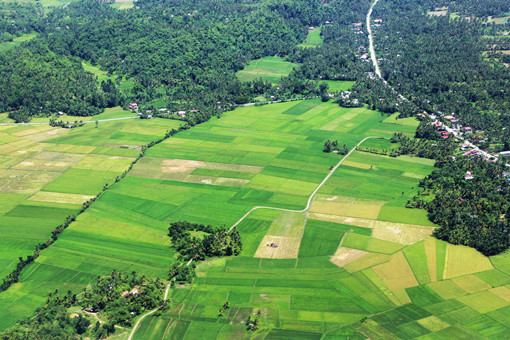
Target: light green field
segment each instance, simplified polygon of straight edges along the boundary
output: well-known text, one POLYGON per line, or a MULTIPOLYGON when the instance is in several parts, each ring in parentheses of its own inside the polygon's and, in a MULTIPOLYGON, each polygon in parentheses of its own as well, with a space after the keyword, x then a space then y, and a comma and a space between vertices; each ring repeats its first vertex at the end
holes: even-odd
POLYGON ((29 34, 25 34, 19 37, 14 38, 13 41, 0 43, 0 51, 5 51, 5 50, 17 47, 22 43, 30 40, 36 37, 38 35, 35 33, 31 33, 29 34))
POLYGON ((288 75, 293 68, 298 66, 298 64, 288 62, 278 57, 265 57, 260 59, 253 61, 242 70, 237 72, 236 75, 240 81, 246 82, 261 78, 265 81, 269 81, 275 83, 279 82, 282 76, 288 75))
POLYGON ((134 3, 131 1, 125 1, 119 2, 117 1, 111 5, 113 7, 120 10, 127 9, 134 7, 134 3))
POLYGON ((101 70, 98 66, 93 65, 88 62, 82 61, 82 65, 85 71, 92 73, 93 75, 97 77, 98 82, 100 83, 109 79, 113 81, 114 81, 116 77, 112 76, 108 76, 106 71, 101 70))
POLYGON ((398 116, 401 114, 397 112, 387 117, 384 121, 386 123, 390 123, 404 125, 416 127, 419 125, 419 121, 414 117, 410 117, 404 118, 399 119, 398 116))
POLYGON ((298 45, 299 47, 306 48, 314 48, 323 44, 323 38, 321 35, 321 27, 317 27, 312 30, 309 30, 306 39, 302 44, 298 45))
MULTIPOLYGON (((510 277, 510 256, 504 255, 485 261, 472 249, 451 246, 426 236, 427 225, 424 211, 403 208, 406 201, 417 192, 419 179, 432 171, 432 161, 407 157, 394 158, 354 151, 319 191, 305 224, 300 214, 257 209, 237 226, 244 240, 241 256, 206 261, 200 264, 194 284, 170 290, 170 309, 160 317, 150 316, 144 320, 134 337, 138 339, 250 338, 244 325, 248 317, 261 312, 261 330, 258 337, 303 339, 340 338, 446 338, 502 338, 509 332, 510 304, 506 290, 510 277), (253 257, 267 235, 299 239, 295 257, 280 259, 253 257), (340 247, 361 251, 361 256, 341 267, 330 261, 340 247), (227 300, 231 307, 223 318, 218 318, 218 311, 227 300), (467 273, 465 260, 474 261, 473 268, 467 273)), ((127 177, 112 187, 69 227, 22 275, 21 282, 0 297, 0 327, 5 327, 21 317, 28 316, 44 299, 46 293, 56 288, 79 290, 98 275, 114 269, 165 278, 174 256, 166 230, 170 221, 180 220, 231 226, 253 206, 268 206, 299 210, 305 206, 309 196, 341 156, 322 152, 324 139, 334 139, 351 148, 366 136, 390 137, 395 132, 414 134, 414 127, 384 122, 380 114, 363 108, 348 109, 315 100, 241 108, 180 133, 149 149, 127 177)), ((83 151, 69 168, 73 171, 113 171, 123 164, 123 152, 138 150, 122 149, 120 145, 144 142, 164 122, 152 120, 111 122, 111 131, 96 132, 92 123, 86 135, 79 134, 79 129, 46 141, 55 150, 78 147, 83 151), (99 155, 116 157, 117 163, 102 159, 99 155)), ((28 213, 34 216, 57 216, 66 206, 48 207, 30 202, 4 209, 11 219, 21 219, 28 213)), ((73 176, 49 183, 62 193, 51 197, 75 199, 76 192, 65 194, 73 176)), ((0 134, 1 146, 13 153, 29 147, 0 134)))
POLYGON ((350 90, 355 83, 355 81, 345 81, 329 80, 325 80, 318 83, 325 83, 329 85, 328 93, 329 92, 341 92, 350 90))

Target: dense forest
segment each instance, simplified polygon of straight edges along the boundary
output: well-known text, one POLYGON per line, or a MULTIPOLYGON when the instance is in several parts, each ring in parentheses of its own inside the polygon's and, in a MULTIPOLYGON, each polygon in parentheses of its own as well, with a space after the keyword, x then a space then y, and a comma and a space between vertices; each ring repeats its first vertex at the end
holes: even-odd
POLYGON ((24 34, 41 31, 43 26, 43 20, 44 12, 42 6, 38 3, 31 5, 15 2, 11 3, 5 2, 0 2, 0 43, 12 41, 14 38, 19 37, 24 34))
POLYGON ((423 190, 409 204, 413 206, 425 208, 429 211, 429 219, 442 227, 435 230, 434 235, 438 238, 454 244, 460 244, 473 247, 488 256, 495 255, 507 249, 510 245, 509 233, 510 229, 510 173, 503 162, 495 163, 486 161, 480 158, 463 158, 455 160, 452 159, 440 169, 435 171, 419 183, 423 190))
POLYGON ((484 36, 487 24, 480 18, 473 18, 469 21, 462 18, 451 19, 447 16, 428 16, 427 12, 435 2, 426 0, 399 0, 396 4, 392 2, 382 2, 374 9, 374 18, 384 18, 383 23, 376 30, 375 36, 376 52, 381 61, 381 69, 383 76, 394 88, 407 97, 418 107, 426 111, 453 115, 461 120, 464 126, 470 126, 485 137, 478 142, 485 148, 496 151, 509 150, 510 132, 504 128, 510 125, 510 102, 508 101, 510 84, 510 70, 496 60, 483 58, 483 54, 487 47, 487 42, 484 36))
POLYGON ((172 241, 172 248, 179 254, 178 259, 172 266, 169 272, 169 277, 173 282, 191 282, 195 276, 195 263, 192 261, 202 261, 210 257, 236 256, 240 254, 242 249, 242 240, 239 232, 235 227, 230 230, 225 227, 216 228, 210 225, 197 224, 185 221, 178 221, 170 224, 169 231, 169 235, 172 241))
MULTIPOLYGON (((61 8, 54 9, 43 16, 33 18, 33 27, 26 27, 25 15, 15 16, 4 22, 25 27, 24 32, 37 31, 39 36, 23 45, 23 49, 33 49, 36 45, 43 55, 32 58, 29 66, 38 72, 24 74, 28 84, 21 84, 17 74, 12 78, 7 74, 1 75, 7 88, 20 88, 4 93, 5 103, 0 111, 11 111, 10 116, 18 121, 27 121, 32 116, 62 111, 74 115, 89 115, 101 112, 102 108, 117 104, 125 105, 131 101, 146 103, 159 98, 170 104, 177 102, 186 109, 211 107, 220 101, 224 110, 234 104, 246 103, 262 93, 277 99, 287 99, 295 96, 318 95, 316 81, 323 79, 342 80, 354 80, 369 69, 368 63, 361 62, 356 54, 367 47, 365 39, 351 31, 350 22, 362 20, 370 1, 355 2, 351 0, 333 1, 326 7, 319 1, 302 0, 294 1, 184 1, 163 1, 145 0, 137 2, 135 8, 119 11, 104 3, 94 0, 81 0, 61 8), (301 65, 283 80, 278 88, 257 82, 241 83, 235 76, 235 72, 245 67, 251 60, 276 55, 301 65), (83 59, 117 77, 112 89, 94 83, 79 64, 83 59), (307 36, 309 26, 319 26, 326 22, 323 33, 324 45, 314 50, 296 46, 307 36), (33 87, 50 68, 53 72, 47 93, 41 94, 33 87), (122 79, 130 79, 134 84, 122 93, 116 89, 122 79), (43 59, 47 54, 44 49, 53 51, 51 61, 43 59), (72 67, 71 74, 62 64, 72 67), (56 87, 64 87, 66 91, 57 91, 56 87), (28 99, 24 99, 26 93, 32 94, 28 99)), ((14 58, 10 53, 3 57, 9 60, 14 58)), ((26 13, 25 6, 15 10, 26 13)), ((27 6, 37 14, 38 9, 27 6)), ((10 63, 21 62, 20 57, 10 63)))
POLYGON ((115 325, 131 327, 134 319, 145 311, 153 309, 163 304, 163 292, 165 285, 159 279, 155 280, 138 275, 134 272, 130 274, 124 274, 114 271, 110 275, 99 277, 96 282, 91 288, 86 288, 80 295, 69 291, 65 294, 58 291, 49 294, 45 304, 37 309, 34 317, 20 322, 11 328, 0 333, 0 339, 4 340, 39 339, 74 339, 84 336, 100 339, 105 338, 115 332, 115 325), (106 318, 102 323, 90 313, 99 313, 99 318, 106 318), (92 323, 96 325, 89 327, 92 323), (73 311, 72 316, 69 310, 73 311))

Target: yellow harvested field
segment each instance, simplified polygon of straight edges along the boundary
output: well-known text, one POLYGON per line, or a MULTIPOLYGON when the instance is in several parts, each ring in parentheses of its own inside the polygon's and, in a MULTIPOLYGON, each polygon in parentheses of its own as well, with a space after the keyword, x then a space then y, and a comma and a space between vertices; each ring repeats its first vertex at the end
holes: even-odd
POLYGON ((429 317, 422 319, 418 320, 417 322, 424 327, 433 332, 436 332, 442 329, 449 327, 450 325, 435 316, 429 316, 429 317))
POLYGON ((375 220, 359 218, 335 215, 319 213, 309 212, 309 218, 324 221, 339 223, 357 226, 368 228, 373 228, 376 222, 375 220))
POLYGON ((431 237, 425 238, 424 245, 427 258, 427 263, 429 271, 431 282, 433 282, 437 281, 437 265, 436 246, 436 242, 435 238, 431 237))
POLYGON ((374 270, 390 290, 396 291, 411 287, 417 286, 418 284, 413 272, 406 259, 402 251, 392 255, 390 261, 373 267, 374 270))
POLYGON ((372 253, 368 253, 368 254, 344 266, 344 269, 351 273, 371 267, 383 263, 390 261, 390 255, 372 253))
POLYGON ((59 128, 55 128, 48 125, 43 125, 33 128, 28 128, 28 129, 15 132, 12 133, 13 135, 21 137, 49 130, 62 130, 59 128))
POLYGON ((48 202, 63 203, 72 204, 81 204, 94 197, 93 195, 85 195, 64 193, 54 192, 48 192, 40 191, 35 194, 28 199, 33 201, 48 202))
POLYGON ((335 200, 331 200, 329 201, 314 201, 311 208, 311 212, 314 213, 334 215, 340 216, 360 218, 371 219, 376 220, 380 212, 382 205, 378 204, 370 204, 346 202, 339 202, 335 200))
MULTIPOLYGON (((346 166, 349 166, 364 169, 370 169, 371 167, 371 165, 366 163, 360 163, 352 161, 345 160, 342 164, 346 166)), ((372 166, 372 169, 376 169, 376 167, 372 166)))
POLYGON ((261 258, 286 259, 297 258, 301 241, 301 237, 290 237, 280 236, 266 235, 261 242, 256 252, 254 257, 261 258), (277 246, 275 247, 270 245, 272 244, 277 246))
POLYGON ((489 259, 474 249, 464 246, 448 244, 447 246, 446 255, 445 271, 443 277, 446 279, 462 276, 479 272, 494 269, 489 259))
POLYGON ((468 275, 466 276, 460 277, 452 279, 453 282, 464 290, 469 293, 473 293, 491 288, 491 286, 487 283, 474 275, 468 275))
POLYGON ((364 251, 340 246, 335 253, 331 258, 330 261, 340 267, 342 267, 368 254, 368 252, 364 251))
POLYGON ((33 144, 36 142, 32 141, 23 139, 18 141, 13 142, 1 145, 0 146, 0 154, 7 154, 17 150, 23 149, 26 150, 28 146, 33 144))
POLYGON ((345 216, 348 208, 350 204, 348 203, 343 203, 331 201, 327 202, 323 201, 322 202, 318 201, 314 201, 312 204, 310 211, 314 213, 330 214, 333 215, 345 216))
POLYGON ((346 215, 350 217, 354 217, 372 219, 377 219, 378 216, 380 212, 382 205, 377 205, 357 204, 353 204, 351 205, 350 205, 347 211, 346 215))
POLYGON ((509 302, 510 302, 510 288, 509 288, 505 286, 501 286, 501 287, 494 288, 489 290, 491 293, 509 302))
POLYGON ((403 244, 409 245, 413 244, 430 236, 435 228, 431 227, 416 225, 397 223, 380 221, 376 221, 373 229, 372 237, 395 242, 403 244))

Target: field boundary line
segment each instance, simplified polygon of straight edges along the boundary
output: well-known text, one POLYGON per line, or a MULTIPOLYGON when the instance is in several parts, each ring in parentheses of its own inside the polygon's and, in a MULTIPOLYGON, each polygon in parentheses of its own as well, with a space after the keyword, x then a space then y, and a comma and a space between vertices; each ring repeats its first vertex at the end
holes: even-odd
POLYGON ((254 211, 260 209, 265 209, 297 213, 308 212, 311 207, 312 200, 316 194, 320 189, 348 157, 364 142, 369 139, 389 139, 386 137, 373 136, 369 136, 364 138, 357 144, 333 167, 322 181, 311 194, 304 209, 296 210, 281 208, 265 206, 256 206, 252 208, 233 225, 229 228, 229 232, 238 225, 247 217, 254 211))

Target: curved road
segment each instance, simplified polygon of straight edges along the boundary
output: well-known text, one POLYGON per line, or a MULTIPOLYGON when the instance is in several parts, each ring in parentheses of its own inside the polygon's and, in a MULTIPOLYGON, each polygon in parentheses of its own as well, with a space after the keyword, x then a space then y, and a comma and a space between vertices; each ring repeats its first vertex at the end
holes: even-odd
POLYGON ((294 210, 281 208, 262 206, 257 206, 251 209, 228 230, 231 230, 239 224, 252 212, 258 209, 265 209, 282 211, 299 213, 308 211, 310 209, 312 201, 315 195, 319 190, 326 182, 332 175, 335 171, 352 152, 365 141, 368 139, 383 139, 384 137, 371 136, 367 137, 362 140, 353 148, 334 166, 323 180, 311 194, 304 209, 300 210, 294 210))
MULTIPOLYGON (((151 315, 161 308, 162 307, 159 307, 147 313, 140 317, 134 326, 128 338, 128 340, 132 340, 132 338, 134 335, 136 331, 136 330, 143 319, 150 315, 151 315)), ((164 296, 164 301, 166 301, 167 300, 170 286, 170 283, 169 283, 166 288, 164 296)))

